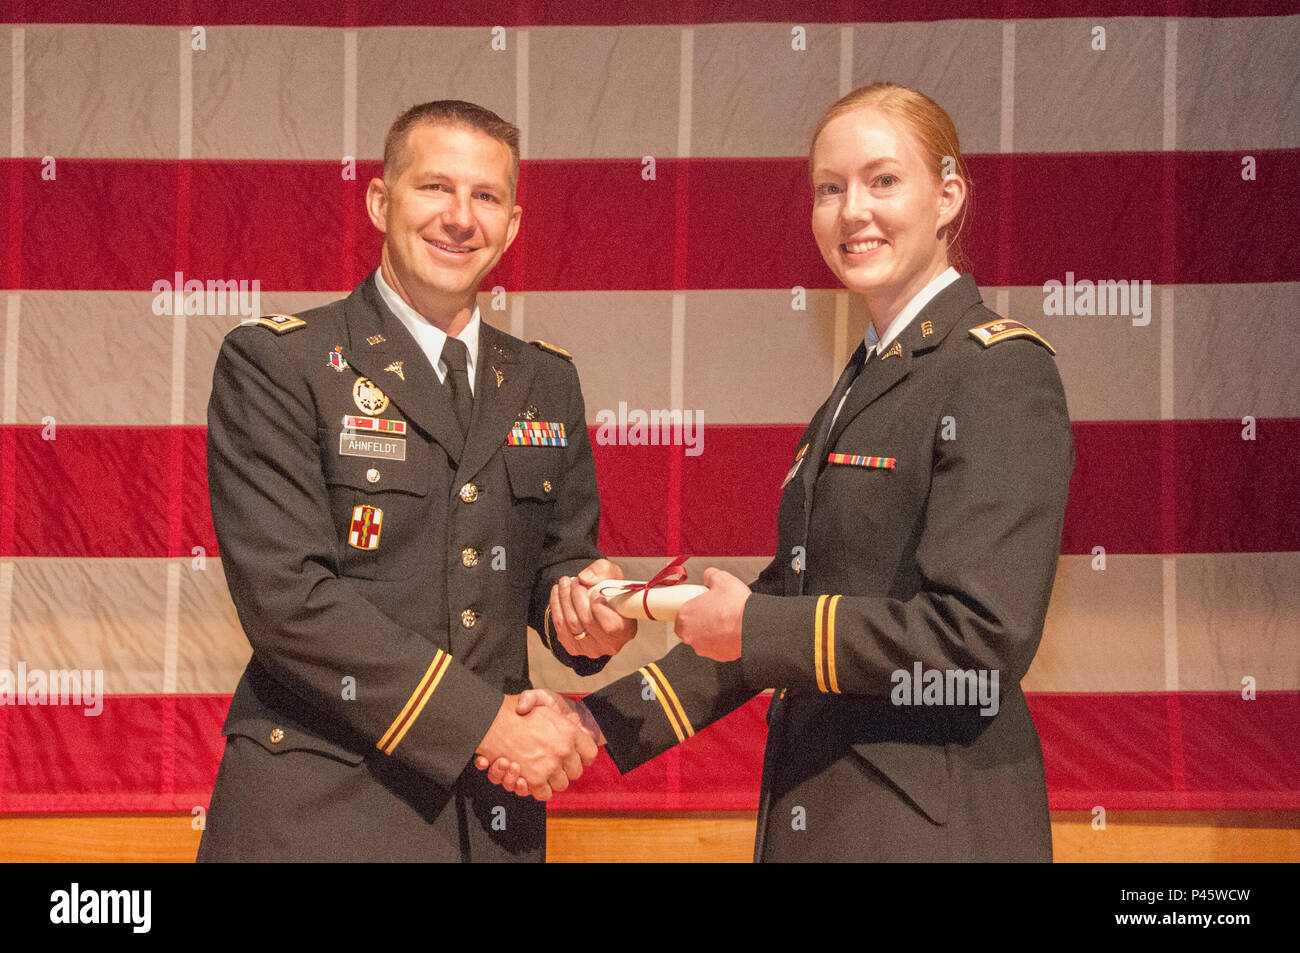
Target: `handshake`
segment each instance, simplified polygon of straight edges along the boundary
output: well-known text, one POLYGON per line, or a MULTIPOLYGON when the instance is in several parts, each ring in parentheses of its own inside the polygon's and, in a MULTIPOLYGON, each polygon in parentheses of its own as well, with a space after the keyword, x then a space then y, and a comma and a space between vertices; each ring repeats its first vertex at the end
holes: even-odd
MULTIPOLYGON (((489 781, 517 794, 545 801, 580 777, 584 767, 593 763, 605 738, 587 707, 546 690, 533 689, 505 698, 494 721, 478 747, 475 765, 488 773, 489 781)), ((571 655, 596 658, 612 656, 636 636, 637 623, 616 613, 603 595, 590 596, 591 587, 606 579, 624 579, 621 567, 601 558, 587 567, 576 577, 562 577, 552 589, 548 613, 556 641, 571 655)), ((712 567, 703 574, 709 591, 686 602, 678 612, 673 631, 700 656, 721 662, 740 658, 743 610, 750 591, 737 577, 712 567)))
MULTIPOLYGON (((519 695, 507 696, 477 751, 476 766, 488 772, 489 781, 517 794, 545 801, 555 792, 564 791, 596 758, 598 745, 606 743, 603 734, 585 706, 546 690, 532 689, 519 695)), ((620 567, 602 558, 588 566, 576 577, 563 576, 552 588, 548 615, 555 637, 570 655, 595 658, 613 655, 636 636, 637 623, 617 614, 603 597, 591 598, 589 589, 601 580, 624 578, 620 567)))
POLYGON ((532 689, 518 695, 506 695, 497 717, 479 747, 475 763, 478 768, 486 771, 491 782, 521 796, 531 796, 540 801, 548 800, 553 793, 563 791, 596 759, 598 746, 606 742, 598 725, 582 701, 572 702, 548 690, 532 689))

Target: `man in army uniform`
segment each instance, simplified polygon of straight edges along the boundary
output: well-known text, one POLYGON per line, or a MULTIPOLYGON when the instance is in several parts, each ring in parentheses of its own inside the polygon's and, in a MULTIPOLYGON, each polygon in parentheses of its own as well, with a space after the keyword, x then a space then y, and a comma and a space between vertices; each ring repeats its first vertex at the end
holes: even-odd
MULTIPOLYGON (((481 321, 474 299, 481 281, 515 239, 522 212, 514 202, 519 130, 482 107, 448 100, 414 107, 397 119, 386 141, 383 178, 369 183, 367 210, 384 237, 381 266, 346 299, 296 315, 270 315, 227 335, 218 358, 209 410, 208 466, 213 517, 232 597, 253 650, 224 726, 227 743, 199 853, 199 860, 541 860, 545 843, 545 798, 566 787, 596 755, 593 739, 573 718, 552 709, 516 714, 517 693, 529 687, 525 627, 532 624, 559 659, 584 675, 599 670, 607 659, 572 656, 555 640, 549 614, 560 598, 557 580, 581 571, 584 582, 622 574, 597 551, 598 497, 578 377, 565 351, 521 342, 481 321), (471 765, 475 753, 516 763, 536 801, 495 789, 471 765)), ((635 624, 583 605, 591 642, 615 650, 635 635, 635 624)))

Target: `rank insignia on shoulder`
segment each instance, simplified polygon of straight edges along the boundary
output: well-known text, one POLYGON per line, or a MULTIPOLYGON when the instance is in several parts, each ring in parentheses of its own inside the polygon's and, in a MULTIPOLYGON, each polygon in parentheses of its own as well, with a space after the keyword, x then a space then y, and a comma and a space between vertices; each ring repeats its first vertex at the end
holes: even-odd
POLYGON ((572 362, 572 355, 564 349, 541 340, 534 340, 531 343, 543 350, 556 355, 568 361, 572 362))
POLYGON ((381 508, 365 505, 359 505, 354 508, 351 522, 348 542, 351 547, 365 551, 377 550, 381 531, 383 512, 381 508))
POLYGON ((833 452, 828 454, 827 462, 833 464, 882 469, 894 469, 896 465, 896 458, 876 456, 853 455, 833 452))
POLYGON ((349 366, 342 352, 342 345, 336 345, 329 355, 329 364, 336 371, 341 372, 349 366))
POLYGON ((287 333, 305 326, 306 322, 297 316, 282 314, 268 314, 257 319, 256 324, 269 328, 279 334, 287 333))
POLYGON ((1025 337, 1038 342, 1054 355, 1056 352, 1048 342, 1030 328, 1014 320, 1000 318, 970 329, 969 333, 986 348, 1007 339, 1025 337))
POLYGON ((513 425, 507 437, 507 446, 543 446, 566 447, 568 443, 563 422, 549 422, 530 420, 518 420, 513 425))

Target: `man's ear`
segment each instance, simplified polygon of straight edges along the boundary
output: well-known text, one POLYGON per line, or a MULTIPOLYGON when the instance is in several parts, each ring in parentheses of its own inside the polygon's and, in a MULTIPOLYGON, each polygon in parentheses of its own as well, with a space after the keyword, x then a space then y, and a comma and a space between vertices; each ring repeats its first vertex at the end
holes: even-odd
POLYGON ((518 232, 520 225, 522 213, 522 207, 516 204, 513 208, 508 226, 506 245, 506 251, 511 246, 518 232))
POLYGON ((386 233, 386 220, 389 201, 389 194, 388 189, 382 178, 372 178, 368 184, 366 196, 366 208, 372 224, 382 233, 386 233))

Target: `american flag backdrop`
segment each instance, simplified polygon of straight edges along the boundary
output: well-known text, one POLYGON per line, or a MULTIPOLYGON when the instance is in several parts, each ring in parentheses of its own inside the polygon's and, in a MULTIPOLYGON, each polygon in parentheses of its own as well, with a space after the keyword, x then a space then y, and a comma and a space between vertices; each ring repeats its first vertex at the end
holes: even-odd
MULTIPOLYGON (((294 313, 344 296, 378 263, 379 239, 361 205, 389 123, 412 103, 458 97, 485 105, 523 128, 522 231, 480 296, 484 319, 521 337, 551 341, 574 353, 594 434, 598 416, 678 409, 703 422, 701 447, 596 443, 604 549, 642 580, 682 552, 694 579, 710 564, 751 580, 773 555, 778 494, 798 437, 865 330, 865 312, 824 267, 811 236, 806 153, 815 120, 844 91, 883 78, 921 89, 950 111, 970 162, 974 202, 965 242, 987 304, 1050 340, 1066 389, 1078 451, 1048 628, 1025 685, 1044 746, 1052 808, 1300 809, 1300 69, 1300 6, 1278 0, 1075 0, 947 2, 526 0, 451 5, 243 0, 214 4, 11 0, 0 45, 0 130, 9 130, 1 225, 6 237, 0 448, 0 679, 0 804, 0 812, 183 811, 206 805, 222 749, 221 721, 249 652, 227 591, 208 509, 204 417, 218 343, 240 317, 184 290, 187 282, 257 282, 262 312, 294 313), (34 704, 17 682, 21 671, 103 671, 104 708, 34 704), (1087 282, 1132 281, 1127 305, 1103 294, 1087 308, 1087 282)), ((553 805, 559 809, 754 809, 767 701, 763 697, 623 779, 606 757, 553 805)), ((642 634, 599 678, 577 679, 532 642, 535 682, 582 693, 661 655, 673 644, 668 626, 643 623, 642 634)))

